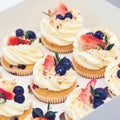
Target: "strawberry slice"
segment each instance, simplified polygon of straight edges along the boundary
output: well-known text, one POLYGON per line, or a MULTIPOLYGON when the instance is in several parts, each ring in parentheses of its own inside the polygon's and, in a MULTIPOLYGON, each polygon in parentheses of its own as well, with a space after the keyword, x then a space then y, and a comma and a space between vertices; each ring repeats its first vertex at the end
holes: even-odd
POLYGON ((91 103, 91 99, 92 95, 90 88, 91 85, 93 88, 94 88, 97 81, 96 79, 91 79, 88 83, 87 85, 82 91, 79 96, 79 100, 80 100, 85 103, 91 103))
POLYGON ((106 46, 105 42, 93 36, 88 34, 85 34, 80 37, 81 42, 80 40, 80 46, 81 44, 84 50, 90 49, 93 48, 91 49, 96 49, 96 48, 98 45, 99 44, 104 47, 106 46))
POLYGON ((57 15, 58 14, 65 15, 66 12, 68 12, 68 8, 67 7, 63 2, 59 2, 58 6, 53 10, 52 15, 57 15))
POLYGON ((32 120, 49 120, 47 118, 41 117, 37 117, 32 120))
POLYGON ((5 89, 1 87, 0 88, 0 92, 4 93, 2 94, 7 98, 5 99, 12 100, 14 97, 14 93, 5 89))
POLYGON ((47 55, 47 56, 44 61, 44 70, 49 70, 53 68, 55 64, 54 61, 54 56, 50 55, 47 55))

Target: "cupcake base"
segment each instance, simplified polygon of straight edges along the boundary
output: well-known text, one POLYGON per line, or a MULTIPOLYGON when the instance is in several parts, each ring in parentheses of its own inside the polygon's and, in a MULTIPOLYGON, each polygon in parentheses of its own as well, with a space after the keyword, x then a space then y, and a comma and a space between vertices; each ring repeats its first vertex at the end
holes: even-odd
POLYGON ((68 94, 72 92, 75 87, 76 89, 77 83, 78 82, 74 82, 74 83, 70 88, 60 91, 51 91, 47 89, 40 88, 36 87, 37 88, 32 87, 34 86, 34 80, 32 80, 31 89, 35 97, 42 102, 46 103, 50 102, 52 104, 57 104, 62 103, 67 99, 65 98, 69 95, 68 94))
POLYGON ((65 120, 72 120, 72 118, 67 115, 69 114, 65 113, 65 120))
POLYGON ((59 46, 49 42, 44 36, 41 36, 41 40, 42 42, 46 47, 48 49, 54 52, 63 53, 69 53, 73 51, 73 45, 72 44, 64 46, 59 46))
POLYGON ((23 114, 19 116, 9 117, 1 116, 0 114, 0 120, 23 120, 31 113, 32 109, 32 104, 27 111, 26 109, 23 114))
POLYGON ((12 65, 12 66, 7 62, 3 56, 1 58, 1 63, 4 69, 10 73, 14 75, 23 76, 31 75, 33 71, 33 68, 34 64, 30 65, 26 65, 25 69, 21 69, 17 67, 19 66, 16 66, 12 65))
POLYGON ((96 79, 104 78, 104 74, 105 70, 106 67, 104 67, 98 70, 92 70, 85 68, 77 63, 73 57, 72 61, 74 69, 83 77, 86 78, 91 79, 95 78, 96 79))

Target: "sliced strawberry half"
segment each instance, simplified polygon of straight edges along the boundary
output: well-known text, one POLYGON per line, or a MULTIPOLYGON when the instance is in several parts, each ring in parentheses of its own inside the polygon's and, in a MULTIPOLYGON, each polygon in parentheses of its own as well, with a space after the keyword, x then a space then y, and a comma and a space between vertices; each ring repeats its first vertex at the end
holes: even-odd
POLYGON ((91 79, 89 83, 88 81, 87 87, 86 85, 85 89, 83 89, 79 96, 79 100, 80 100, 85 103, 91 103, 91 99, 92 95, 90 88, 91 85, 93 88, 94 88, 96 84, 97 80, 95 79, 91 79))
POLYGON ((32 120, 49 120, 47 118, 41 117, 37 117, 32 120))
POLYGON ((4 93, 2 94, 7 98, 5 99, 12 100, 14 97, 14 93, 5 89, 1 87, 0 88, 0 92, 4 93))
POLYGON ((81 44, 84 50, 90 49, 93 48, 91 49, 96 49, 96 48, 98 45, 99 44, 104 47, 106 46, 105 42, 101 40, 96 38, 96 37, 93 36, 88 34, 85 34, 81 36, 80 39, 80 46, 81 44))
POLYGON ((47 55, 47 56, 44 61, 44 70, 48 70, 53 68, 55 65, 54 58, 55 57, 51 55, 47 55))

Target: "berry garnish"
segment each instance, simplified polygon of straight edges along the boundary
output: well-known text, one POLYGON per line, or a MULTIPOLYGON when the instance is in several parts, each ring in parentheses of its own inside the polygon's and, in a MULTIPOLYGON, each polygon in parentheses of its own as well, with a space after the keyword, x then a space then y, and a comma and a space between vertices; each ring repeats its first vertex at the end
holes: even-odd
POLYGON ((99 99, 95 99, 93 103, 93 107, 96 108, 101 105, 105 103, 103 101, 99 99))
POLYGON ((30 30, 26 32, 26 38, 29 39, 35 39, 36 38, 36 34, 32 31, 30 30))
POLYGON ((85 34, 88 34, 94 36, 94 33, 92 32, 88 32, 85 34))
POLYGON ((120 67, 120 62, 118 65, 119 69, 120 67))
POLYGON ((64 18, 61 14, 57 14, 56 17, 56 19, 64 20, 64 18))
POLYGON ((21 37, 24 35, 24 31, 22 29, 18 29, 15 31, 16 35, 16 36, 21 37))
POLYGON ((24 92, 24 90, 22 86, 16 86, 13 90, 13 92, 17 95, 25 93, 24 92))
POLYGON ((46 119, 47 117, 48 119, 49 120, 55 120, 56 115, 54 114, 57 112, 49 111, 45 114, 46 119))
POLYGON ((51 120, 44 117, 37 117, 32 120, 51 120))
POLYGON ((20 64, 18 66, 19 69, 25 69, 26 67, 26 65, 20 64))
POLYGON ((56 73, 60 75, 60 76, 65 74, 66 73, 66 69, 64 68, 65 67, 59 64, 57 65, 56 65, 55 69, 56 73))
POLYGON ((18 37, 14 36, 10 36, 7 42, 7 45, 19 45, 20 43, 20 39, 19 41, 18 37))
POLYGON ((117 77, 120 78, 120 70, 118 70, 117 73, 117 77))
POLYGON ((64 19, 68 18, 72 19, 73 17, 73 16, 71 12, 67 12, 64 17, 64 19))
POLYGON ((24 102, 25 98, 23 94, 18 94, 17 96, 17 93, 14 97, 14 101, 21 104, 22 103, 24 102))
POLYGON ((38 108, 33 108, 32 114, 33 118, 40 117, 44 116, 43 115, 43 113, 42 109, 38 108))
POLYGON ((96 31, 95 33, 95 37, 102 40, 104 36, 104 33, 103 32, 99 30, 100 31, 96 31))

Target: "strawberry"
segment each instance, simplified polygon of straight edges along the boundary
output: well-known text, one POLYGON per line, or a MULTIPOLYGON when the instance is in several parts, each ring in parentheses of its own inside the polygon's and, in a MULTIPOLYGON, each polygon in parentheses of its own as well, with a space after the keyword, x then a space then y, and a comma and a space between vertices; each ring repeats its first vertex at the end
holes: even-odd
POLYGON ((118 65, 119 69, 120 67, 120 62, 118 65))
POLYGON ((106 46, 105 42, 89 34, 85 34, 80 37, 81 42, 80 40, 80 45, 82 45, 84 50, 90 49, 92 49, 90 48, 95 49, 98 45, 99 44, 104 47, 106 46))
POLYGON ((79 100, 80 100, 85 103, 91 103, 91 99, 90 99, 92 96, 91 89, 90 91, 90 87, 91 85, 94 89, 96 83, 96 79, 91 79, 91 82, 90 80, 85 88, 84 88, 79 96, 79 100))
POLYGON ((37 117, 32 120, 49 120, 47 118, 41 117, 37 117))
POLYGON ((14 93, 1 87, 0 88, 0 92, 4 93, 2 94, 7 98, 5 99, 12 100, 14 97, 14 93))
POLYGON ((50 55, 47 55, 47 56, 44 61, 44 70, 48 70, 54 67, 55 63, 54 62, 54 56, 50 55))

